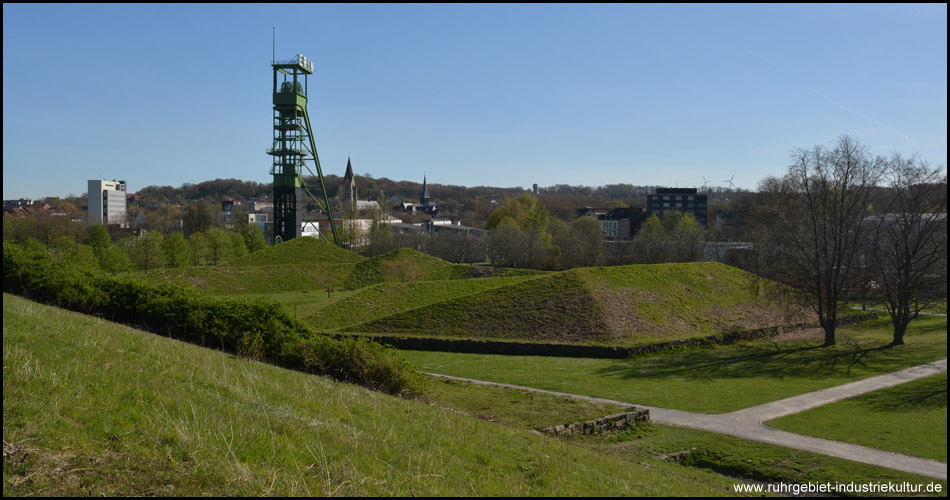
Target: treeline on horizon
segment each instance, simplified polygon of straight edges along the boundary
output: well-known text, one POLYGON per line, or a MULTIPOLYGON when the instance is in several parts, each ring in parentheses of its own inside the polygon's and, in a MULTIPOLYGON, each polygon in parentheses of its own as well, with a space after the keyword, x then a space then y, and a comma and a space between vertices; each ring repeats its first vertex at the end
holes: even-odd
MULTIPOLYGON (((539 187, 538 199, 551 211, 552 215, 568 222, 576 218, 576 209, 585 207, 612 208, 619 206, 645 207, 646 195, 653 193, 658 186, 619 183, 596 186, 559 184, 539 187)), ((219 178, 198 183, 185 183, 178 187, 149 185, 133 192, 141 199, 137 202, 147 208, 157 208, 165 204, 182 205, 204 201, 216 206, 223 200, 238 200, 244 202, 252 200, 270 201, 272 197, 272 183, 219 178)), ((460 216, 467 225, 484 227, 491 212, 506 198, 514 199, 532 190, 520 187, 466 186, 452 185, 429 182, 427 186, 433 203, 440 207, 440 214, 460 216)), ((397 181, 386 178, 375 178, 369 173, 355 176, 359 199, 379 200, 384 206, 394 194, 405 202, 418 203, 422 187, 422 182, 397 181)), ((87 193, 80 196, 48 197, 44 200, 55 209, 76 210, 87 205, 87 193)), ((710 203, 725 202, 744 190, 715 187, 703 193, 708 194, 710 203)), ((337 198, 342 181, 341 176, 327 174, 324 178, 329 198, 337 198)), ((306 183, 311 186, 319 185, 314 177, 306 177, 306 183)), ((307 210, 316 209, 316 204, 307 199, 307 210)))

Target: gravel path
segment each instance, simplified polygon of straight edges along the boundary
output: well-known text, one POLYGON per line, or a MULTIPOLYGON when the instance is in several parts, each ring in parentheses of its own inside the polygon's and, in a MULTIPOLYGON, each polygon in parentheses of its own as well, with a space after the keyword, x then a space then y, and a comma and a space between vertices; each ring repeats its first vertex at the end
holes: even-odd
POLYGON ((789 398, 724 414, 701 414, 647 406, 632 403, 505 384, 434 374, 427 375, 465 381, 477 384, 500 386, 581 399, 597 402, 636 406, 650 410, 650 418, 655 422, 715 432, 752 440, 793 448, 884 467, 943 480, 947 480, 947 463, 904 455, 841 442, 795 434, 766 427, 762 422, 782 416, 800 412, 846 398, 947 371, 947 359, 915 367, 789 398))

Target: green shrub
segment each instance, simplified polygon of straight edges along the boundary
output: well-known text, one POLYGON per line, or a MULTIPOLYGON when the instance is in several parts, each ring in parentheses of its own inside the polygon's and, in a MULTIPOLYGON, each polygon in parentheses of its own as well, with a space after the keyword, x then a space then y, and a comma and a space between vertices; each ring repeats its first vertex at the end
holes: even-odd
POLYGON ((422 392, 422 375, 407 360, 395 357, 389 353, 390 349, 372 341, 350 338, 334 339, 323 336, 314 336, 300 339, 285 346, 283 357, 286 364, 300 370, 315 373, 327 374, 337 379, 349 381, 391 394, 418 394, 422 392))
POLYGON ((180 285, 154 285, 129 277, 111 276, 90 267, 76 267, 67 262, 54 262, 45 251, 28 250, 4 241, 3 250, 3 291, 29 296, 36 300, 85 313, 98 315, 147 330, 236 353, 246 357, 349 381, 394 394, 409 394, 421 392, 421 375, 408 361, 395 357, 392 351, 370 341, 348 339, 338 340, 315 333, 305 324, 287 314, 279 303, 214 298, 180 285))

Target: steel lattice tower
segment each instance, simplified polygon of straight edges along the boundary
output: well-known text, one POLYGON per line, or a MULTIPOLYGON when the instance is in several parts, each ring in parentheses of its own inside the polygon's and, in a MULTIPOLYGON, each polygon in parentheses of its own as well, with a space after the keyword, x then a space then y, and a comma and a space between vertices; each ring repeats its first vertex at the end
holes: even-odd
POLYGON ((318 181, 324 204, 321 208, 327 213, 334 243, 338 244, 337 234, 307 110, 308 75, 313 74, 313 62, 299 53, 292 61, 273 61, 273 121, 274 125, 273 144, 267 151, 273 158, 272 168, 274 196, 274 243, 301 236, 302 228, 304 193, 320 204, 305 182, 301 169, 305 169, 318 181), (310 158, 315 162, 316 176, 309 168, 306 163, 310 158))

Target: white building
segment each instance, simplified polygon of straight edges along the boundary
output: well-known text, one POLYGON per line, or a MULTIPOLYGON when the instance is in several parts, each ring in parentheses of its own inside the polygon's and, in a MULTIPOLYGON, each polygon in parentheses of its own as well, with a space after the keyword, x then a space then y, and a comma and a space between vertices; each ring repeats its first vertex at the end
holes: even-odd
POLYGON ((122 227, 127 227, 127 200, 126 195, 127 189, 126 182, 122 180, 117 181, 97 180, 88 180, 88 211, 90 224, 118 224, 122 227))

